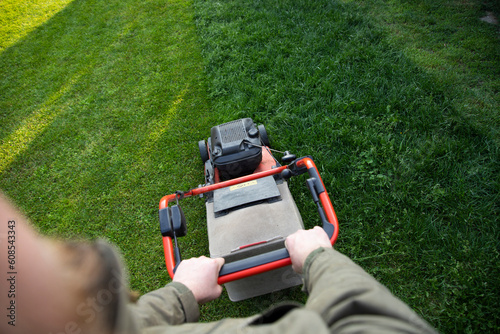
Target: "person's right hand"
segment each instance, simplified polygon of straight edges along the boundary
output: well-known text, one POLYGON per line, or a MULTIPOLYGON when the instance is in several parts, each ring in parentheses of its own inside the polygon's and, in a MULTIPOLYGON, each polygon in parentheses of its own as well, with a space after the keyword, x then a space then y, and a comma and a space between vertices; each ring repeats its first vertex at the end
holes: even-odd
POLYGON ((198 258, 193 258, 181 261, 174 275, 173 281, 182 283, 191 290, 196 299, 199 304, 203 304, 219 297, 222 291, 222 287, 218 283, 218 275, 221 268, 225 261, 223 258, 208 258, 203 256, 198 258))
POLYGON ((300 230, 288 236, 285 241, 285 245, 290 255, 293 270, 298 273, 302 273, 302 269, 305 261, 308 255, 315 250, 321 247, 332 247, 327 234, 321 227, 317 226, 309 230, 300 230))

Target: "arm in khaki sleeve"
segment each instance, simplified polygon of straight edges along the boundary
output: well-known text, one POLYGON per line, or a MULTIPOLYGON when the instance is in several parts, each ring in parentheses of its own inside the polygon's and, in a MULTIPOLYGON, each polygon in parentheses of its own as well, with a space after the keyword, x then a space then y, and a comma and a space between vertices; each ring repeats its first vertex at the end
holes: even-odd
POLYGON ((319 313, 332 331, 342 333, 360 332, 437 333, 434 329, 404 303, 393 295, 382 285, 347 257, 341 254, 332 248, 319 248, 311 253, 307 258, 304 264, 305 288, 311 293, 305 307, 319 313))
POLYGON ((176 325, 188 322, 196 322, 199 318, 199 306, 193 294, 184 284, 177 282, 172 282, 164 287, 146 294, 139 299, 136 304, 129 305, 130 311, 135 317, 138 324, 139 328, 162 325, 176 325))
POLYGON ((197 321, 199 317, 199 305, 220 297, 223 288, 218 284, 218 274, 224 262, 224 258, 216 258, 212 259, 203 256, 198 258, 192 258, 181 262, 178 267, 173 282, 165 287, 149 293, 140 298, 138 302, 133 308, 133 313, 135 313, 140 328, 162 325, 175 325, 197 321))

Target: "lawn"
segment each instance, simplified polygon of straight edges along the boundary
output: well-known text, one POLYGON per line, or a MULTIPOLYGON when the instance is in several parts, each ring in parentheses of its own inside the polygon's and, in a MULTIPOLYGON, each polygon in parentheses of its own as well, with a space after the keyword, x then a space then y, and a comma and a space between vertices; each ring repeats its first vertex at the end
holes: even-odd
MULTIPOLYGON (((495 1, 375 1, 228 0, 223 2, 207 0, 145 1, 8 1, 0 3, 0 188, 17 203, 43 234, 65 238, 106 238, 120 247, 129 270, 132 288, 143 293, 168 283, 158 226, 157 210, 159 198, 178 189, 186 190, 204 181, 196 141, 208 137, 212 125, 244 116, 266 125, 274 148, 314 156, 342 226, 336 248, 353 259, 442 332, 499 332, 500 255, 499 209, 500 171, 500 29, 479 19, 489 12, 500 14, 500 8, 495 1)), ((202 321, 249 315, 284 299, 305 300, 306 296, 297 288, 232 304, 224 292, 220 299, 202 307, 202 321)), ((182 202, 187 215, 189 234, 180 241, 184 257, 208 254, 203 201, 196 198, 182 202)), ((290 186, 308 228, 319 222, 301 178, 290 186)))

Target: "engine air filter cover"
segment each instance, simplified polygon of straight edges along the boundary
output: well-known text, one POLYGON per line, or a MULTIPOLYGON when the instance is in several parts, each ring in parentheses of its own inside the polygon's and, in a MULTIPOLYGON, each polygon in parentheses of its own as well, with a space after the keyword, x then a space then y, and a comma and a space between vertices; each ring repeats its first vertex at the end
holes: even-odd
POLYGON ((261 139, 258 128, 250 118, 244 118, 216 126, 211 129, 211 159, 215 166, 219 171, 221 178, 225 180, 251 174, 258 166, 262 159, 261 139))

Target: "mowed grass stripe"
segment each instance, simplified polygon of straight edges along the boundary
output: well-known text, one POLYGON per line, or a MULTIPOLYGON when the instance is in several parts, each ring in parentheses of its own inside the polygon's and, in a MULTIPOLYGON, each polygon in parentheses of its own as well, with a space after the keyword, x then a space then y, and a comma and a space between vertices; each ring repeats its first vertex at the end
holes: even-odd
MULTIPOLYGON (((168 281, 164 263, 157 213, 159 199, 166 193, 195 186, 203 181, 203 169, 198 156, 197 141, 207 135, 207 130, 214 122, 209 111, 202 60, 190 1, 74 1, 0 53, 0 168, 0 188, 18 204, 43 234, 67 238, 106 238, 120 247, 131 273, 130 278, 132 288, 144 292, 160 287, 168 281)), ((190 228, 193 236, 200 235, 201 249, 192 249, 192 255, 205 252, 204 225, 203 206, 190 209, 188 203, 187 211, 192 212, 190 228)), ((40 8, 40 12, 31 14, 43 17, 49 15, 40 8)))

